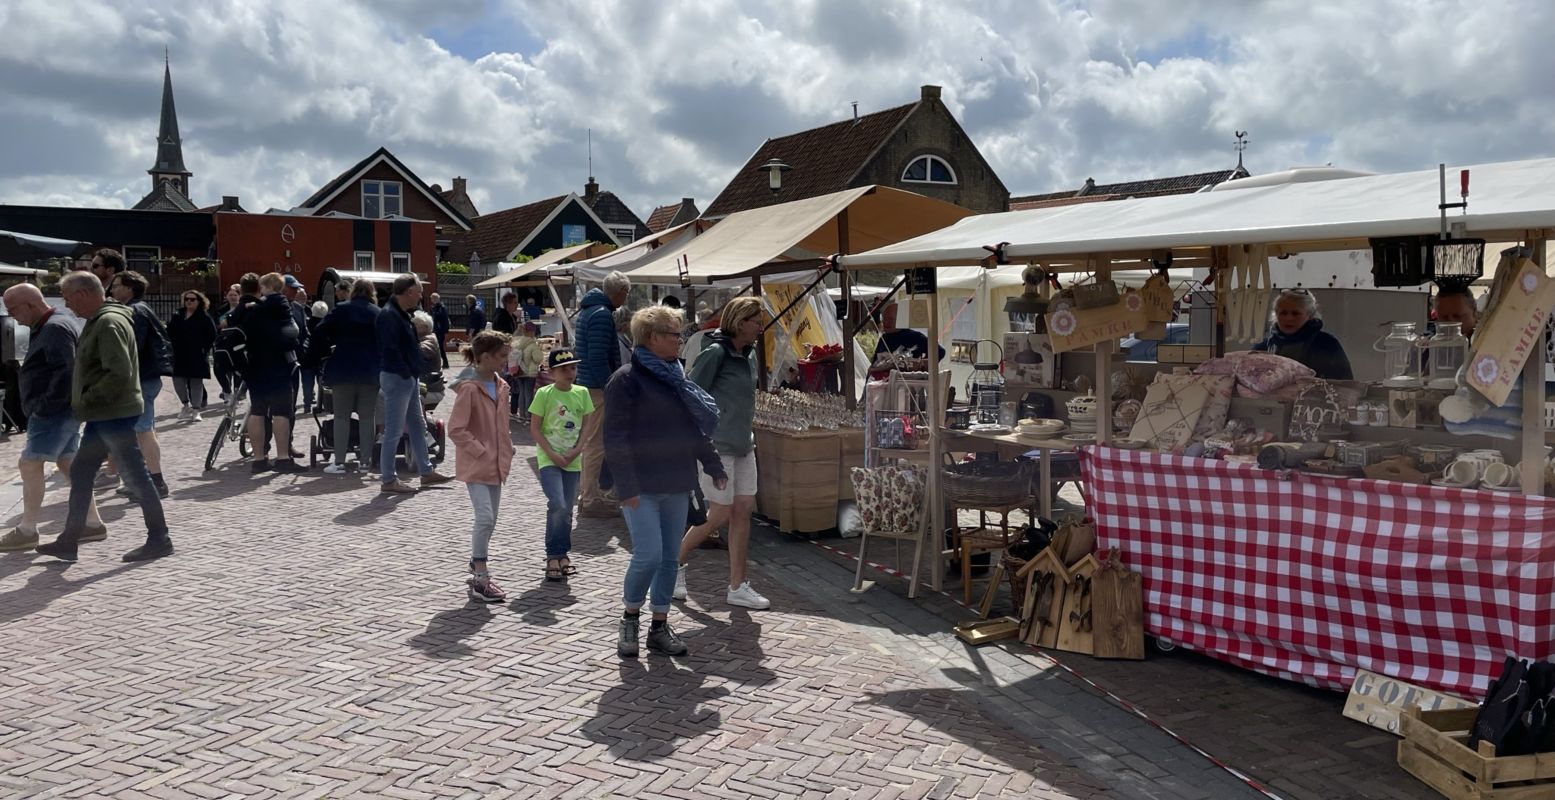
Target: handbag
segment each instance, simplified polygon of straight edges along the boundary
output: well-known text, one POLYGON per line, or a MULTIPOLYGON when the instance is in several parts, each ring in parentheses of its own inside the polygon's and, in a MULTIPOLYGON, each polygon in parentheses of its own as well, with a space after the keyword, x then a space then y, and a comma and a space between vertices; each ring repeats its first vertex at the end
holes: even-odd
POLYGON ((687 527, 693 527, 707 523, 708 505, 700 487, 693 489, 688 508, 687 521, 687 527))

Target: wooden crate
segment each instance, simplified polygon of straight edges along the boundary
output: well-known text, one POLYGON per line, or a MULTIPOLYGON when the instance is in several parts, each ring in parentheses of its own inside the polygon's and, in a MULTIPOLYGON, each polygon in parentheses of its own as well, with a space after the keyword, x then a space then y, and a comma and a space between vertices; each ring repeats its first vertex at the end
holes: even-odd
POLYGON ((1478 750, 1471 750, 1465 743, 1477 712, 1474 708, 1428 711, 1413 707, 1406 710, 1400 717, 1403 738, 1398 744, 1398 763, 1405 770, 1450 800, 1545 800, 1555 797, 1555 753, 1497 757, 1491 745, 1481 742, 1478 750))
POLYGON ((836 526, 840 484, 851 479, 842 468, 842 432, 830 431, 795 433, 758 431, 756 440, 758 471, 757 511, 784 531, 810 533, 828 530, 836 526))

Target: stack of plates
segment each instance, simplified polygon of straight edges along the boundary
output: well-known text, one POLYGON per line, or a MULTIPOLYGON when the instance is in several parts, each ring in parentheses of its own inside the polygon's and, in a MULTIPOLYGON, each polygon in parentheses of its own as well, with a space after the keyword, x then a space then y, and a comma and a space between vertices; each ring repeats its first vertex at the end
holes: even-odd
POLYGON ((1069 423, 1072 430, 1075 434, 1087 433, 1094 434, 1097 430, 1097 421, 1094 411, 1087 414, 1082 414, 1078 415, 1072 414, 1069 423))
POLYGON ((1068 425, 1064 421, 1056 419, 1025 419, 1018 424, 1017 431, 1019 435, 1037 438, 1050 438, 1064 431, 1068 425))

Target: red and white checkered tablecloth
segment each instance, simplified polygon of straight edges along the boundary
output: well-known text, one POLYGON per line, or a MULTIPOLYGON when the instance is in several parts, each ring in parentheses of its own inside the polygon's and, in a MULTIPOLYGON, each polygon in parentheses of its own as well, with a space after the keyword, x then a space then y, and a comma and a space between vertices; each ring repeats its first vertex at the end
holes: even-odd
POLYGON ((1555 653, 1555 500, 1502 493, 1278 472, 1218 461, 1099 446, 1081 455, 1100 548, 1121 547, 1125 563, 1142 574, 1148 633, 1255 671, 1327 688, 1347 690, 1358 668, 1477 700, 1507 654, 1546 659, 1555 653))

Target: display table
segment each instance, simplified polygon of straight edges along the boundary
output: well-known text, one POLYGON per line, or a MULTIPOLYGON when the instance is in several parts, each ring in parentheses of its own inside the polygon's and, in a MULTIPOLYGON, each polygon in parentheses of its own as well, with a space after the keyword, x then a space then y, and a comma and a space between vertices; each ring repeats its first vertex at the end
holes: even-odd
POLYGON ((1081 453, 1100 548, 1120 547, 1126 564, 1143 574, 1147 632, 1183 646, 1262 673, 1333 689, 1348 689, 1358 668, 1476 700, 1508 654, 1539 660, 1555 654, 1555 499, 1513 494, 1269 471, 1250 466, 1143 451, 1091 446, 1081 453))
POLYGON ((1013 433, 997 434, 993 433, 945 429, 942 434, 946 440, 946 448, 953 452, 991 445, 997 447, 1001 456, 1018 456, 1036 449, 1040 451, 1037 499, 1039 513, 1045 517, 1052 517, 1052 463, 1051 454, 1055 451, 1066 452, 1075 450, 1074 444, 1061 439, 1042 439, 1023 436, 1013 433))
POLYGON ((850 466, 864 466, 864 438, 862 429, 824 430, 792 432, 757 429, 755 433, 758 474, 757 513, 773 521, 781 531, 812 533, 836 528, 839 501, 853 499, 850 466))

